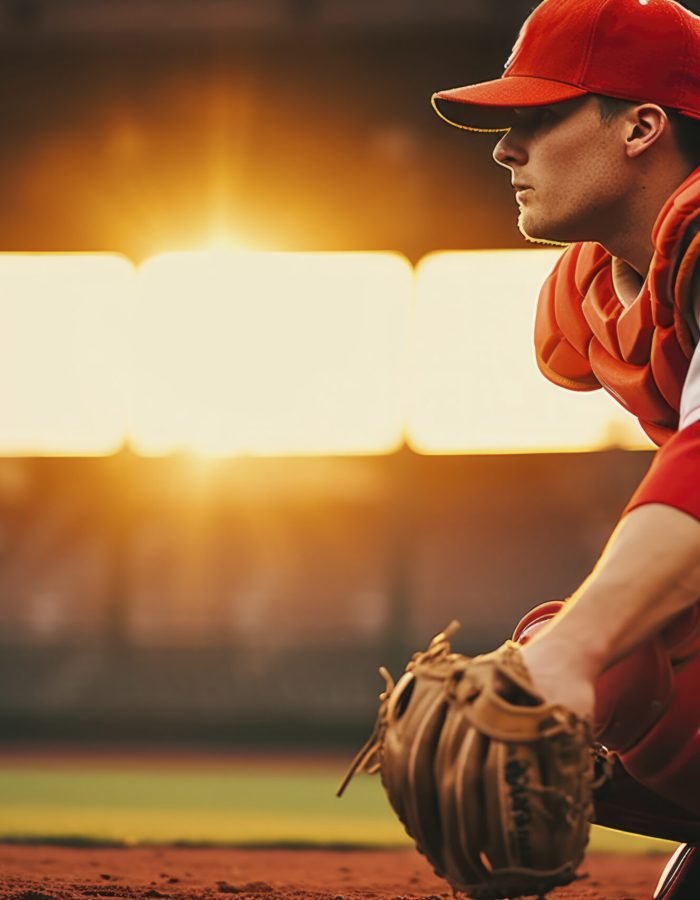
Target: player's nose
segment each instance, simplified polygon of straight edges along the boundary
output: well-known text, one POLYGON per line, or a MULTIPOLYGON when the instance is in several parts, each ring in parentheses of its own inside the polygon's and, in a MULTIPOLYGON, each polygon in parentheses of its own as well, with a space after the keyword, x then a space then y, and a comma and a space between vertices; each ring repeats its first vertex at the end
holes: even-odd
POLYGON ((492 155, 495 162, 500 165, 509 168, 515 165, 523 165, 526 161, 526 153, 523 147, 517 142, 512 130, 505 133, 495 146, 492 155))

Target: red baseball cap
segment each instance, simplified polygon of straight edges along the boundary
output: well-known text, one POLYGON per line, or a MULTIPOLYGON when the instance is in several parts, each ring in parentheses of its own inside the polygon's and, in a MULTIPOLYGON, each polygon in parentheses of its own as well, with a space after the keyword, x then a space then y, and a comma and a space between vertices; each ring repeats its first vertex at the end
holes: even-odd
POLYGON ((497 80, 436 92, 431 102, 438 114, 452 125, 476 131, 503 131, 509 127, 487 128, 479 126, 478 111, 549 105, 594 93, 624 100, 655 103, 700 120, 700 18, 673 0, 544 0, 525 21, 502 76, 497 80))

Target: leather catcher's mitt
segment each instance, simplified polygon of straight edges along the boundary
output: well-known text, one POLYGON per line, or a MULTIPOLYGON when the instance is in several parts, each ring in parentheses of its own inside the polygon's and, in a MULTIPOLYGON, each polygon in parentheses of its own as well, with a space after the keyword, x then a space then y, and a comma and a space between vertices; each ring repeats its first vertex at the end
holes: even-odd
POLYGON ((414 654, 396 686, 386 669, 379 669, 386 681, 373 734, 357 755, 338 791, 339 797, 357 771, 379 772, 391 805, 419 850, 454 889, 476 898, 506 898, 539 895, 574 880, 588 840, 594 782, 594 754, 589 723, 561 706, 546 704, 533 687, 518 645, 509 641, 492 653, 470 658, 451 652, 449 637, 460 625, 456 621, 433 639, 427 651, 414 654))

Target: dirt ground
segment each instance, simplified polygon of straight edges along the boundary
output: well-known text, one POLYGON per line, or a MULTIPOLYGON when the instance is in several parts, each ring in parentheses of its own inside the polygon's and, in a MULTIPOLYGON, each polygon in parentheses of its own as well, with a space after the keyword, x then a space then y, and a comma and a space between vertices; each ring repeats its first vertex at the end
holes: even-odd
MULTIPOLYGON (((75 900, 87 898, 171 898, 177 900, 192 898, 221 898, 226 894, 249 900, 270 900, 274 898, 311 898, 315 900, 355 900, 362 898, 413 900, 453 896, 445 883, 435 876, 421 856, 411 849, 392 851, 201 849, 172 847, 83 849, 52 846, 0 845, 0 900, 75 900)), ((571 887, 561 888, 549 895, 554 900, 649 900, 663 864, 663 856, 620 857, 592 855, 581 870, 585 878, 571 887)))

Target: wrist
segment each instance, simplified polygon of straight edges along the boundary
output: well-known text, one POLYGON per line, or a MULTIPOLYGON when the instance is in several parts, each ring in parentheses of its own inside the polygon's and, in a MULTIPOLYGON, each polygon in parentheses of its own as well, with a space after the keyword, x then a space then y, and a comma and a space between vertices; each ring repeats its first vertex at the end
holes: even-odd
POLYGON ((520 650, 521 656, 530 676, 533 686, 546 702, 563 706, 583 717, 592 717, 594 702, 595 667, 588 654, 580 652, 577 647, 569 642, 560 642, 556 636, 548 638, 538 636, 520 650))
POLYGON ((594 679, 605 669, 610 652, 603 629, 589 615, 583 616, 580 606, 577 610, 576 602, 572 599, 564 604, 561 611, 529 638, 522 650, 525 660, 531 660, 536 666, 547 666, 565 673, 570 672, 581 678, 594 679))

